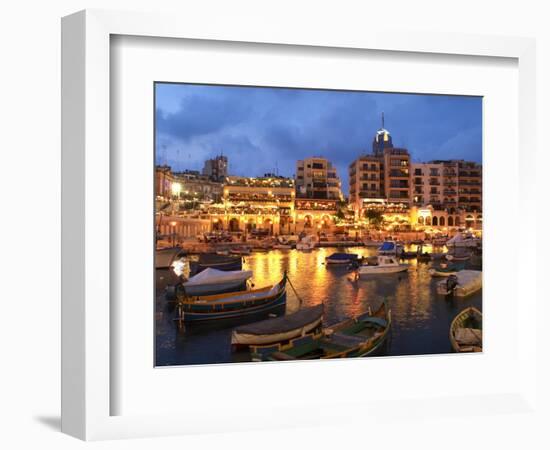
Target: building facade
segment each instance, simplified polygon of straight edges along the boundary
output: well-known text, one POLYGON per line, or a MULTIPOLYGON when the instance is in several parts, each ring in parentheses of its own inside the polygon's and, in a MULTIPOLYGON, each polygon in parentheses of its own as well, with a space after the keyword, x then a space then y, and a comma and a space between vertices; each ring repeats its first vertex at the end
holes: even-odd
POLYGON ((223 182, 228 175, 228 157, 220 155, 212 159, 209 159, 205 161, 202 173, 209 178, 214 181, 223 182))
POLYGON ((357 218, 362 218, 367 204, 384 204, 391 208, 397 205, 409 208, 411 201, 410 156, 407 149, 394 147, 390 132, 383 127, 376 132, 372 145, 372 153, 361 156, 349 165, 349 201, 353 207, 357 218))
POLYGON ((313 157, 297 161, 296 170, 296 196, 300 198, 325 199, 332 200, 343 200, 341 189, 341 182, 338 176, 336 168, 327 159, 320 157, 313 157))

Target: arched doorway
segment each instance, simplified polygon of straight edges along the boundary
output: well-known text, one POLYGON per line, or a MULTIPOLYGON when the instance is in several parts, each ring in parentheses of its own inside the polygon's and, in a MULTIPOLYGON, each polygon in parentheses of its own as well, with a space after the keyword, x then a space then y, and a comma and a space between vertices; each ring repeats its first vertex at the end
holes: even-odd
POLYGON ((467 217, 466 215, 465 223, 466 227, 473 227, 474 223, 474 217, 472 215, 468 215, 467 217))
POLYGON ((460 218, 461 217, 457 216, 455 218, 455 226, 458 226, 456 227, 460 226, 460 218))
POLYGON ((330 217, 327 215, 323 215, 321 224, 323 229, 325 229, 329 228, 330 224, 330 217))
POLYGON ((454 217, 450 216, 448 218, 448 226, 454 226, 453 223, 454 223, 453 218, 454 217))
POLYGON ((220 220, 216 218, 217 219, 213 219, 212 228, 215 231, 219 231, 223 230, 223 222, 220 220))
POLYGON ((420 225, 424 225, 424 218, 423 216, 419 216, 417 220, 417 223, 420 225))
POLYGON ((229 222, 229 231, 233 232, 237 232, 240 231, 239 223, 239 219, 235 218, 231 218, 229 222))
POLYGON ((445 216, 444 218, 443 216, 439 218, 439 225, 441 226, 445 226, 445 216))
POLYGON ((432 225, 434 226, 438 226, 438 219, 435 215, 433 218, 432 216, 432 225))
POLYGON ((246 228, 247 232, 250 232, 256 228, 255 219, 251 218, 247 221, 246 228))
POLYGON ((313 224, 313 220, 311 215, 306 215, 304 219, 304 228, 312 228, 313 224))

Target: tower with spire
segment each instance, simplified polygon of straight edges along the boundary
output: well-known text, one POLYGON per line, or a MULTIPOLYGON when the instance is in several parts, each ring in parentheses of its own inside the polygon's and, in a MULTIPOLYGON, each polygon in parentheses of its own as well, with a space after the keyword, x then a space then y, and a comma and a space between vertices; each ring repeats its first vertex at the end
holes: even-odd
POLYGON ((382 112, 381 119, 381 128, 377 130, 373 140, 372 149, 374 156, 382 157, 385 149, 389 148, 393 148, 392 138, 388 130, 385 129, 385 125, 384 112, 382 112))

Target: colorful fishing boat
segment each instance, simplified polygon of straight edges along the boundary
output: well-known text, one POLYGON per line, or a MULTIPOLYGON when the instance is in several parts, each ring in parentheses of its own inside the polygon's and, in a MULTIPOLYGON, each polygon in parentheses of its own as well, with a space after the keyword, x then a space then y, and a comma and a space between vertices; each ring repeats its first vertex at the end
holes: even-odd
POLYGON ((211 268, 210 267, 191 277, 185 282, 182 283, 183 288, 188 296, 206 295, 210 295, 233 291, 246 288, 246 282, 252 277, 253 273, 251 270, 245 271, 224 271, 211 268))
POLYGON ((359 255, 352 253, 334 253, 324 259, 326 264, 347 265, 358 261, 359 255))
POLYGON ((372 356, 380 354, 389 335, 391 328, 391 310, 384 301, 377 311, 372 314, 368 312, 362 314, 354 318, 348 319, 333 326, 323 329, 322 332, 293 339, 287 344, 279 344, 268 346, 251 346, 252 361, 275 361, 294 360, 327 359, 372 356))
POLYGON ((450 327, 449 337, 453 350, 460 353, 469 352, 482 352, 482 314, 476 307, 468 307, 459 313, 453 320, 450 327))
POLYGON ((178 294, 177 303, 178 316, 175 320, 181 324, 185 322, 201 322, 210 320, 239 318, 268 312, 281 306, 286 304, 286 272, 282 279, 279 283, 261 288, 214 295, 194 296, 187 295, 184 288, 182 293, 178 294))
POLYGON ((232 349, 235 350, 253 345, 270 345, 288 342, 292 339, 311 333, 320 327, 323 317, 323 304, 301 309, 295 313, 258 322, 238 327, 233 330, 231 339, 232 349))

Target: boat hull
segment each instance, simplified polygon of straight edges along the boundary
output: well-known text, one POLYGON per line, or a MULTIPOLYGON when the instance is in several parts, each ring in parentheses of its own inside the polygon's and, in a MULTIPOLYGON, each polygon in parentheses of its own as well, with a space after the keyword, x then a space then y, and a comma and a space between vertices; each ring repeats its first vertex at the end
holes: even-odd
POLYGON ((366 267, 359 267, 358 272, 359 276, 380 275, 392 274, 396 273, 405 272, 408 270, 408 266, 390 267, 364 266, 366 267))
POLYGON ((221 283, 214 285, 203 285, 189 286, 185 287, 186 293, 191 296, 208 295, 212 295, 224 293, 241 290, 246 288, 246 280, 236 280, 234 281, 221 283))
POLYGON ((320 327, 323 318, 322 311, 310 321, 294 328, 276 332, 260 334, 241 331, 237 329, 233 331, 231 341, 232 346, 234 349, 251 346, 252 345, 267 345, 289 341, 300 336, 303 336, 315 330, 320 327))

